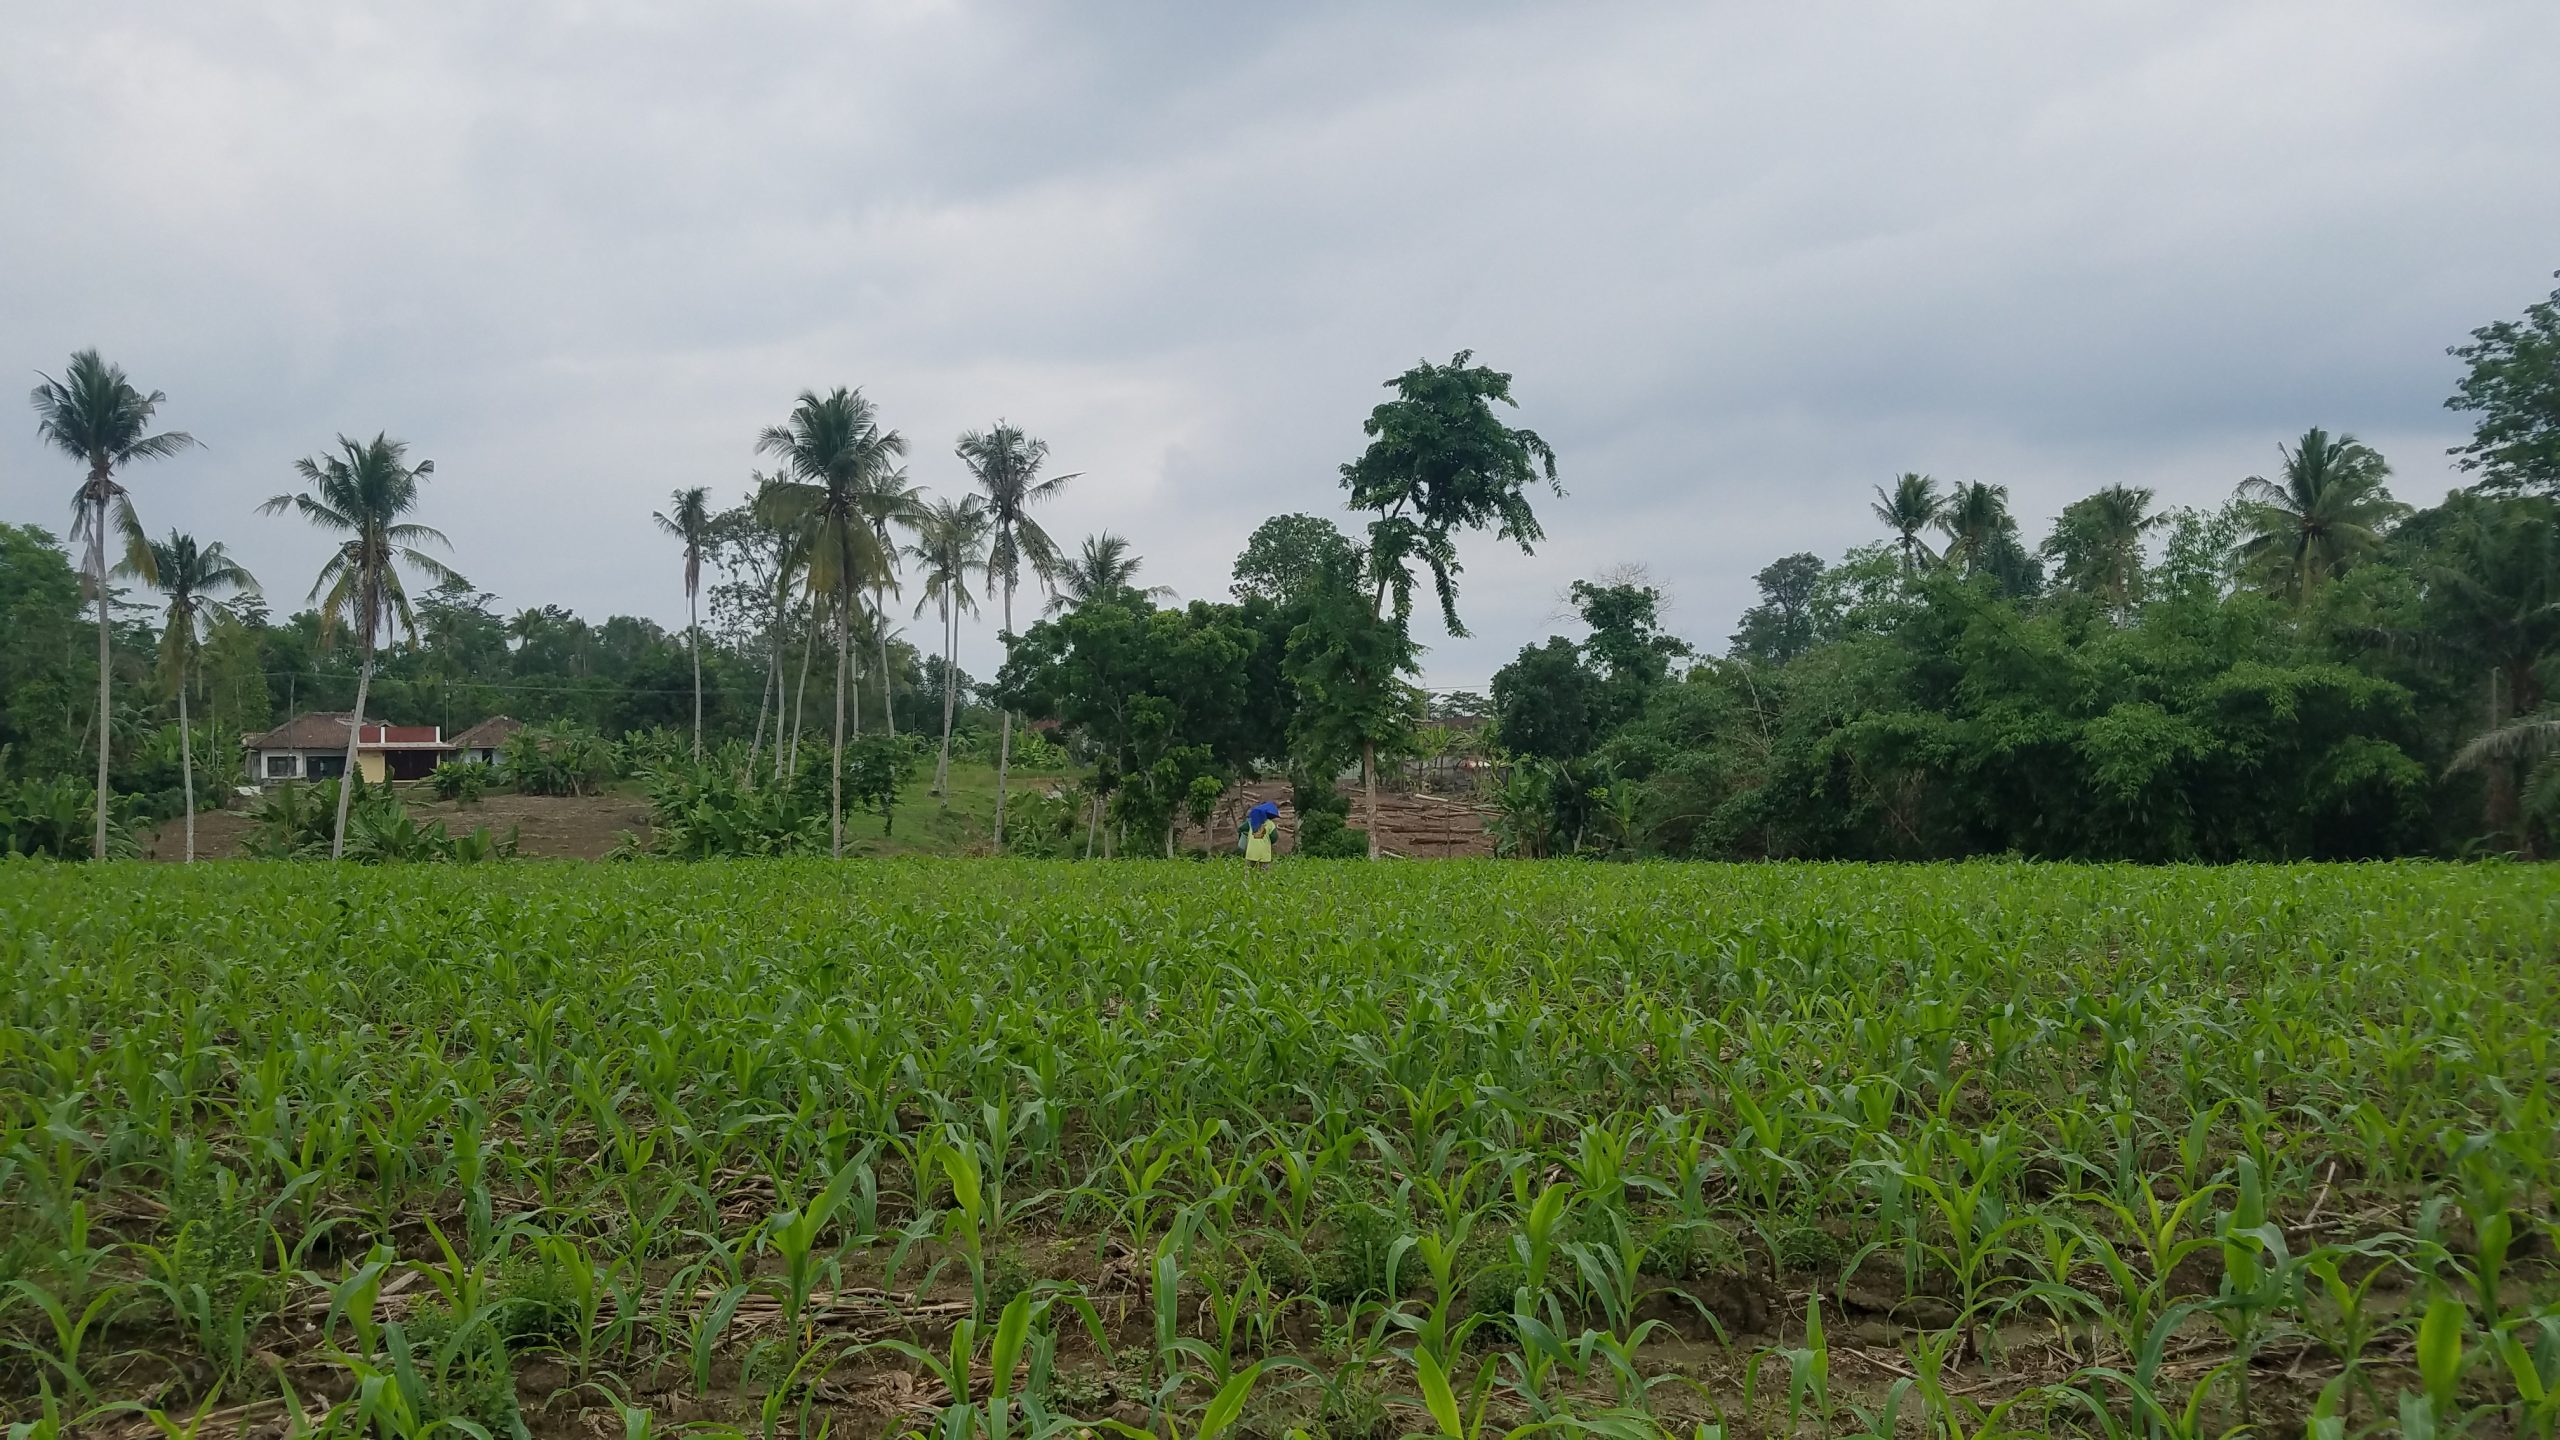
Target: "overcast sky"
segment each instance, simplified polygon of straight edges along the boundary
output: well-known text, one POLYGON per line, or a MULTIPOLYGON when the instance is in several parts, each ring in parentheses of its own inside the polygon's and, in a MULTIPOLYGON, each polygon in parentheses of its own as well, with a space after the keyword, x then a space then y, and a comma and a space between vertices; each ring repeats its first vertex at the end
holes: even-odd
MULTIPOLYGON (((1051 442, 1057 468, 1084 474, 1043 520, 1061 540, 1118 530, 1182 596, 1223 596, 1233 555, 1263 515, 1340 512, 1338 475, 1387 376, 1466 346, 1515 377, 1519 419, 1555 444, 1570 495, 1539 502, 1551 538, 1530 558, 1466 541, 1462 641, 1422 624, 1432 684, 1478 686, 1519 646, 1556 630, 1559 591, 1575 576, 1642 563, 1671 594, 1673 628, 1719 651, 1764 562, 1873 540, 1870 487, 1907 468, 2007 485, 2032 544, 2063 502, 2110 482, 2151 484, 2167 503, 2215 503, 2308 425, 2355 431, 2391 457, 2403 498, 2432 502, 2452 483, 2449 344, 2548 293, 2560 261, 2560 4, 1486 4, 42 4, 0 1, 0 361, 27 384, 87 345, 125 366, 206 449, 132 473, 145 523, 230 541, 282 600, 299 600, 322 555, 314 532, 251 512, 335 433, 392 432, 438 463, 425 515, 497 603, 682 618, 679 561, 648 519, 678 485, 744 492, 754 436, 805 387, 861 386, 909 441, 916 482, 956 490, 955 435, 1003 416, 1051 442)), ((25 410, 0 428, 0 518, 64 528, 77 470, 37 445, 25 410)), ((963 662, 983 674, 993 650, 981 629, 963 662)))

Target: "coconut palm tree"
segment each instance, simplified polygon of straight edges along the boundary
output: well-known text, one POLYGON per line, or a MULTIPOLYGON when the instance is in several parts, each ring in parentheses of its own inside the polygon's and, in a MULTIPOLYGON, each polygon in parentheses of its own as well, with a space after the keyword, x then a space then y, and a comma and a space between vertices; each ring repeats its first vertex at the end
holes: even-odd
POLYGON ((2427 595, 2426 644, 2453 674, 2467 671, 2486 680, 2481 734, 2456 757, 2454 770, 2478 769, 2484 776, 2484 824, 2490 833, 2508 836, 2512 850, 2531 855, 2534 840, 2526 791, 2547 800, 2560 782, 2560 769, 2537 764, 2528 777, 2517 764, 2535 746, 2560 734, 2545 706, 2547 658, 2560 650, 2560 505, 2539 497, 2498 500, 2462 493, 2429 518, 2436 531, 2430 558, 2415 567, 2427 595))
POLYGON ((2164 525, 2169 517, 2151 512, 2155 492, 2148 488, 2119 485, 2110 485, 2065 507, 2042 551, 2057 563, 2057 583, 2063 587, 2099 597, 2120 621, 2140 597, 2144 573, 2144 540, 2148 533, 2164 525))
MULTIPOLYGON (((1030 508, 1057 496, 1078 474, 1041 478, 1039 473, 1048 456, 1048 445, 1001 420, 988 430, 965 432, 955 448, 985 497, 990 529, 987 571, 991 582, 1002 581, 1002 633, 1011 636, 1013 602, 1025 561, 1045 586, 1060 566, 1057 545, 1029 515, 1030 508)), ((1002 850, 1012 715, 1009 707, 1001 713, 993 837, 996 848, 1002 850)))
POLYGON ((1077 555, 1063 560, 1055 578, 1056 588, 1045 609, 1045 614, 1080 606, 1093 599, 1126 590, 1136 590, 1150 599, 1170 599, 1175 593, 1167 586, 1138 587, 1134 581, 1144 562, 1129 550, 1129 540, 1108 531, 1086 537, 1077 555))
POLYGON ((957 501, 939 500, 926 505, 917 526, 917 540, 907 553, 925 567, 924 594, 914 612, 920 617, 926 605, 937 605, 943 633, 942 735, 933 789, 945 809, 949 806, 948 781, 952 729, 956 704, 956 640, 959 615, 977 612, 977 600, 968 587, 971 572, 985 572, 991 523, 987 511, 974 494, 957 501))
POLYGON ((699 628, 697 602, 703 557, 711 538, 712 516, 709 507, 709 489, 706 485, 673 490, 669 512, 652 512, 655 523, 663 532, 680 540, 684 563, 684 584, 688 607, 688 633, 692 664, 693 696, 694 761, 699 765, 702 753, 702 701, 699 628))
POLYGON ((74 353, 61 379, 43 375, 29 397, 39 417, 39 439, 87 466, 86 476, 74 495, 73 540, 88 542, 87 575, 96 606, 98 647, 98 744, 94 806, 93 858, 106 859, 109 793, 111 629, 108 588, 107 531, 112 519, 121 535, 139 531, 130 498, 116 474, 133 460, 165 458, 197 443, 185 432, 146 433, 164 393, 138 391, 121 368, 104 361, 95 349, 74 353))
POLYGON ((307 492, 279 494, 258 508, 268 515, 294 509, 317 528, 345 537, 322 568, 308 598, 318 604, 324 642, 351 625, 360 644, 359 680, 339 786, 331 856, 342 858, 364 712, 379 638, 416 637, 417 629, 398 567, 405 564, 434 580, 462 583, 455 571, 419 548, 424 545, 451 546, 441 531, 402 518, 414 512, 421 499, 421 482, 435 471, 432 459, 406 463, 407 444, 380 433, 369 443, 338 435, 338 454, 298 460, 294 469, 312 487, 307 492))
POLYGON ((1932 476, 1906 472, 1898 478, 1891 493, 1881 486, 1874 487, 1877 500, 1871 507, 1874 516, 1895 532, 1906 570, 1916 570, 1921 563, 1938 558, 1921 537, 1922 532, 1938 522, 1945 503, 1932 476))
POLYGON ((2560 802, 2560 769, 2550 762, 2560 754, 2560 717, 2546 714, 2503 721, 2469 741, 2457 752, 2447 767, 2448 776, 2475 769, 2487 775, 2491 792, 2490 831, 2505 836, 2516 854, 2528 859, 2536 858, 2528 797, 2537 803, 2531 808, 2544 808, 2560 802), (2519 764, 2529 767, 2520 784, 2513 772, 2519 764))
POLYGON ((1978 482, 1959 482, 1940 506, 1934 522, 1949 539, 1943 558, 1970 573, 1983 568, 2004 533, 2015 526, 2009 514, 2007 487, 1978 482))
POLYGON ((2305 432, 2296 448, 2278 447, 2284 463, 2281 483, 2251 475, 2238 486, 2239 518, 2247 533, 2241 545, 2242 558, 2271 589, 2299 601, 2379 544, 2382 533, 2410 508, 2392 499, 2384 485, 2391 471, 2381 455, 2349 435, 2332 436, 2316 427, 2305 432))
POLYGON ((862 497, 907 449, 902 435, 880 427, 875 406, 858 392, 840 387, 825 397, 803 390, 787 424, 767 428, 758 439, 757 450, 778 456, 796 478, 779 488, 775 503, 788 522, 805 531, 809 550, 808 583, 812 590, 830 592, 836 603, 838 665, 831 784, 831 854, 841 858, 843 845, 842 776, 853 598, 887 565, 862 497))
POLYGON ((151 541, 137 532, 127 535, 127 553, 117 573, 148 580, 167 598, 159 653, 163 681, 173 687, 177 698, 184 800, 185 858, 190 864, 195 857, 195 796, 187 681, 200 656, 205 632, 212 624, 238 620, 230 601, 259 594, 258 581, 228 555, 220 541, 200 547, 194 538, 173 530, 165 541, 151 541))
POLYGON ((861 508, 872 524, 875 542, 883 562, 873 573, 871 588, 874 625, 882 693, 883 724, 888 735, 895 737, 893 677, 888 646, 892 630, 885 617, 885 594, 897 589, 896 562, 902 552, 892 539, 890 529, 892 522, 912 532, 918 523, 924 502, 922 489, 909 484, 906 471, 901 467, 882 469, 867 477, 859 487, 861 508))

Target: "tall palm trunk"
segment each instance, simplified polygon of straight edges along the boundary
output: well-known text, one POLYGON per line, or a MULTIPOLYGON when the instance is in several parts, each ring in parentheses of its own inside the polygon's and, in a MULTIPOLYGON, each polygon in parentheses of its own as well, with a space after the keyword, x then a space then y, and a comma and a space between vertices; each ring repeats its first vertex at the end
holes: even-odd
POLYGON ((893 679, 891 671, 883 591, 875 586, 874 595, 874 608, 878 629, 878 654, 882 692, 883 723, 888 737, 895 740, 894 706, 892 693, 893 679))
POLYGON ((182 785, 184 805, 185 861, 191 864, 195 857, 195 795, 192 765, 187 689, 182 665, 178 690, 178 715, 181 731, 182 785))
POLYGON ((777 666, 774 657, 769 657, 768 667, 760 688, 759 711, 751 735, 751 743, 744 774, 745 783, 752 785, 764 738, 765 724, 772 711, 773 692, 777 666))
POLYGON ((102 468, 92 471, 91 532, 91 572, 95 587, 98 651, 98 737, 94 815, 93 859, 103 862, 108 856, 108 797, 109 791, 111 630, 108 605, 105 536, 107 506, 106 473, 102 468))
POLYGON ((846 698, 850 651, 850 585, 840 597, 838 620, 838 660, 835 699, 835 720, 831 775, 831 853, 834 858, 841 858, 843 837, 842 766, 845 735, 846 698))
POLYGON ((935 791, 944 809, 949 807, 949 779, 951 743, 955 704, 955 689, 953 668, 956 645, 956 621, 954 608, 947 592, 940 603, 945 642, 941 740, 935 780, 935 791))
POLYGON ((846 647, 847 668, 839 677, 839 704, 843 704, 848 683, 852 686, 850 696, 851 717, 850 730, 851 738, 858 742, 861 736, 862 726, 858 672, 849 667, 849 629, 855 594, 848 580, 839 604, 840 624, 846 647))
MULTIPOLYGON (((1001 710, 999 756, 993 826, 993 843, 997 853, 1002 851, 1004 840, 1004 826, 1012 712, 1008 706, 1001 710)), ((1004 586, 1003 609, 1003 633, 1011 634, 1011 612, 1016 582, 1009 575, 1004 586)))
POLYGON ((804 642, 803 658, 797 688, 797 696, 791 707, 788 761, 784 760, 780 736, 781 722, 777 719, 777 778, 781 778, 787 768, 796 774, 797 749, 806 702, 806 689, 814 648, 818 640, 817 609, 814 596, 810 606, 810 624, 804 642))
POLYGON ((358 749, 374 659, 374 633, 373 618, 369 612, 366 617, 366 630, 362 645, 358 687, 345 755, 345 767, 340 776, 331 857, 334 861, 343 858, 346 833, 353 790, 359 776, 358 749))
POLYGON ((694 587, 688 586, 688 607, 693 689, 694 762, 699 765, 702 758, 702 723, 703 719, 700 650, 701 633, 698 622, 697 593, 694 587))
MULTIPOLYGON (((776 693, 783 683, 779 667, 783 642, 782 622, 786 599, 778 585, 776 602, 769 621, 769 650, 768 667, 760 697, 759 713, 752 736, 747 771, 751 782, 760 754, 768 714, 778 714, 782 697, 776 693)), ((776 725, 777 761, 780 753, 779 729, 776 725)))

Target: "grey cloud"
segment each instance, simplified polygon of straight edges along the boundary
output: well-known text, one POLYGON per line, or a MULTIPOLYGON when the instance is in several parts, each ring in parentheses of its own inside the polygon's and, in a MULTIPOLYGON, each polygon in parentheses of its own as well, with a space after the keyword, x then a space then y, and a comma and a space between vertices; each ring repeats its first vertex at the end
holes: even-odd
MULTIPOLYGON (((2385 445, 2417 500, 2450 484, 2447 344, 2547 291, 2560 196, 2545 180, 2560 104, 2539 63, 2560 41, 2560 11, 2539 3, 1936 7, 897 5, 19 8, 0 67, 0 351, 25 373, 93 343, 172 396, 168 416, 212 447, 136 477, 146 520, 230 539, 286 595, 318 559, 312 538, 247 512, 336 430, 392 429, 440 462, 433 503, 464 570, 508 600, 676 616, 675 567, 645 517, 675 484, 746 485, 752 435, 805 386, 863 384, 911 439, 919 482, 955 486, 954 434, 1006 414, 1086 477, 1048 519, 1060 533, 1118 529, 1185 595, 1222 594, 1232 553, 1263 514, 1338 505, 1334 475, 1388 374, 1468 345, 1517 376, 1523 416, 1562 451, 1568 485, 1537 557, 1467 547, 1467 640, 1433 639, 1432 678, 1472 684, 1550 627, 1556 592, 1575 574, 1642 561, 1675 592, 1681 629, 1717 646, 1767 558, 1868 540, 1867 487, 1905 467, 2010 484, 2032 531, 2073 495, 2123 479, 2207 503, 2309 423, 2356 430, 2385 445)), ((0 428, 0 513, 59 526, 74 478, 20 427, 0 428)))

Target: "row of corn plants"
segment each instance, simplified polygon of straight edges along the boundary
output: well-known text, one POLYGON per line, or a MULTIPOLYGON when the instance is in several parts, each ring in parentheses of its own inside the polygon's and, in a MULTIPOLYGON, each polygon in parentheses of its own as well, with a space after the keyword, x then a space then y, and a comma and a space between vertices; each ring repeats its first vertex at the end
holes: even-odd
POLYGON ((2560 1435, 2559 887, 2529 867, 1303 867, 1260 876, 1211 867, 771 862, 446 871, 250 866, 0 868, 0 1407, 21 1434, 739 1434, 1884 1435, 2560 1435))

